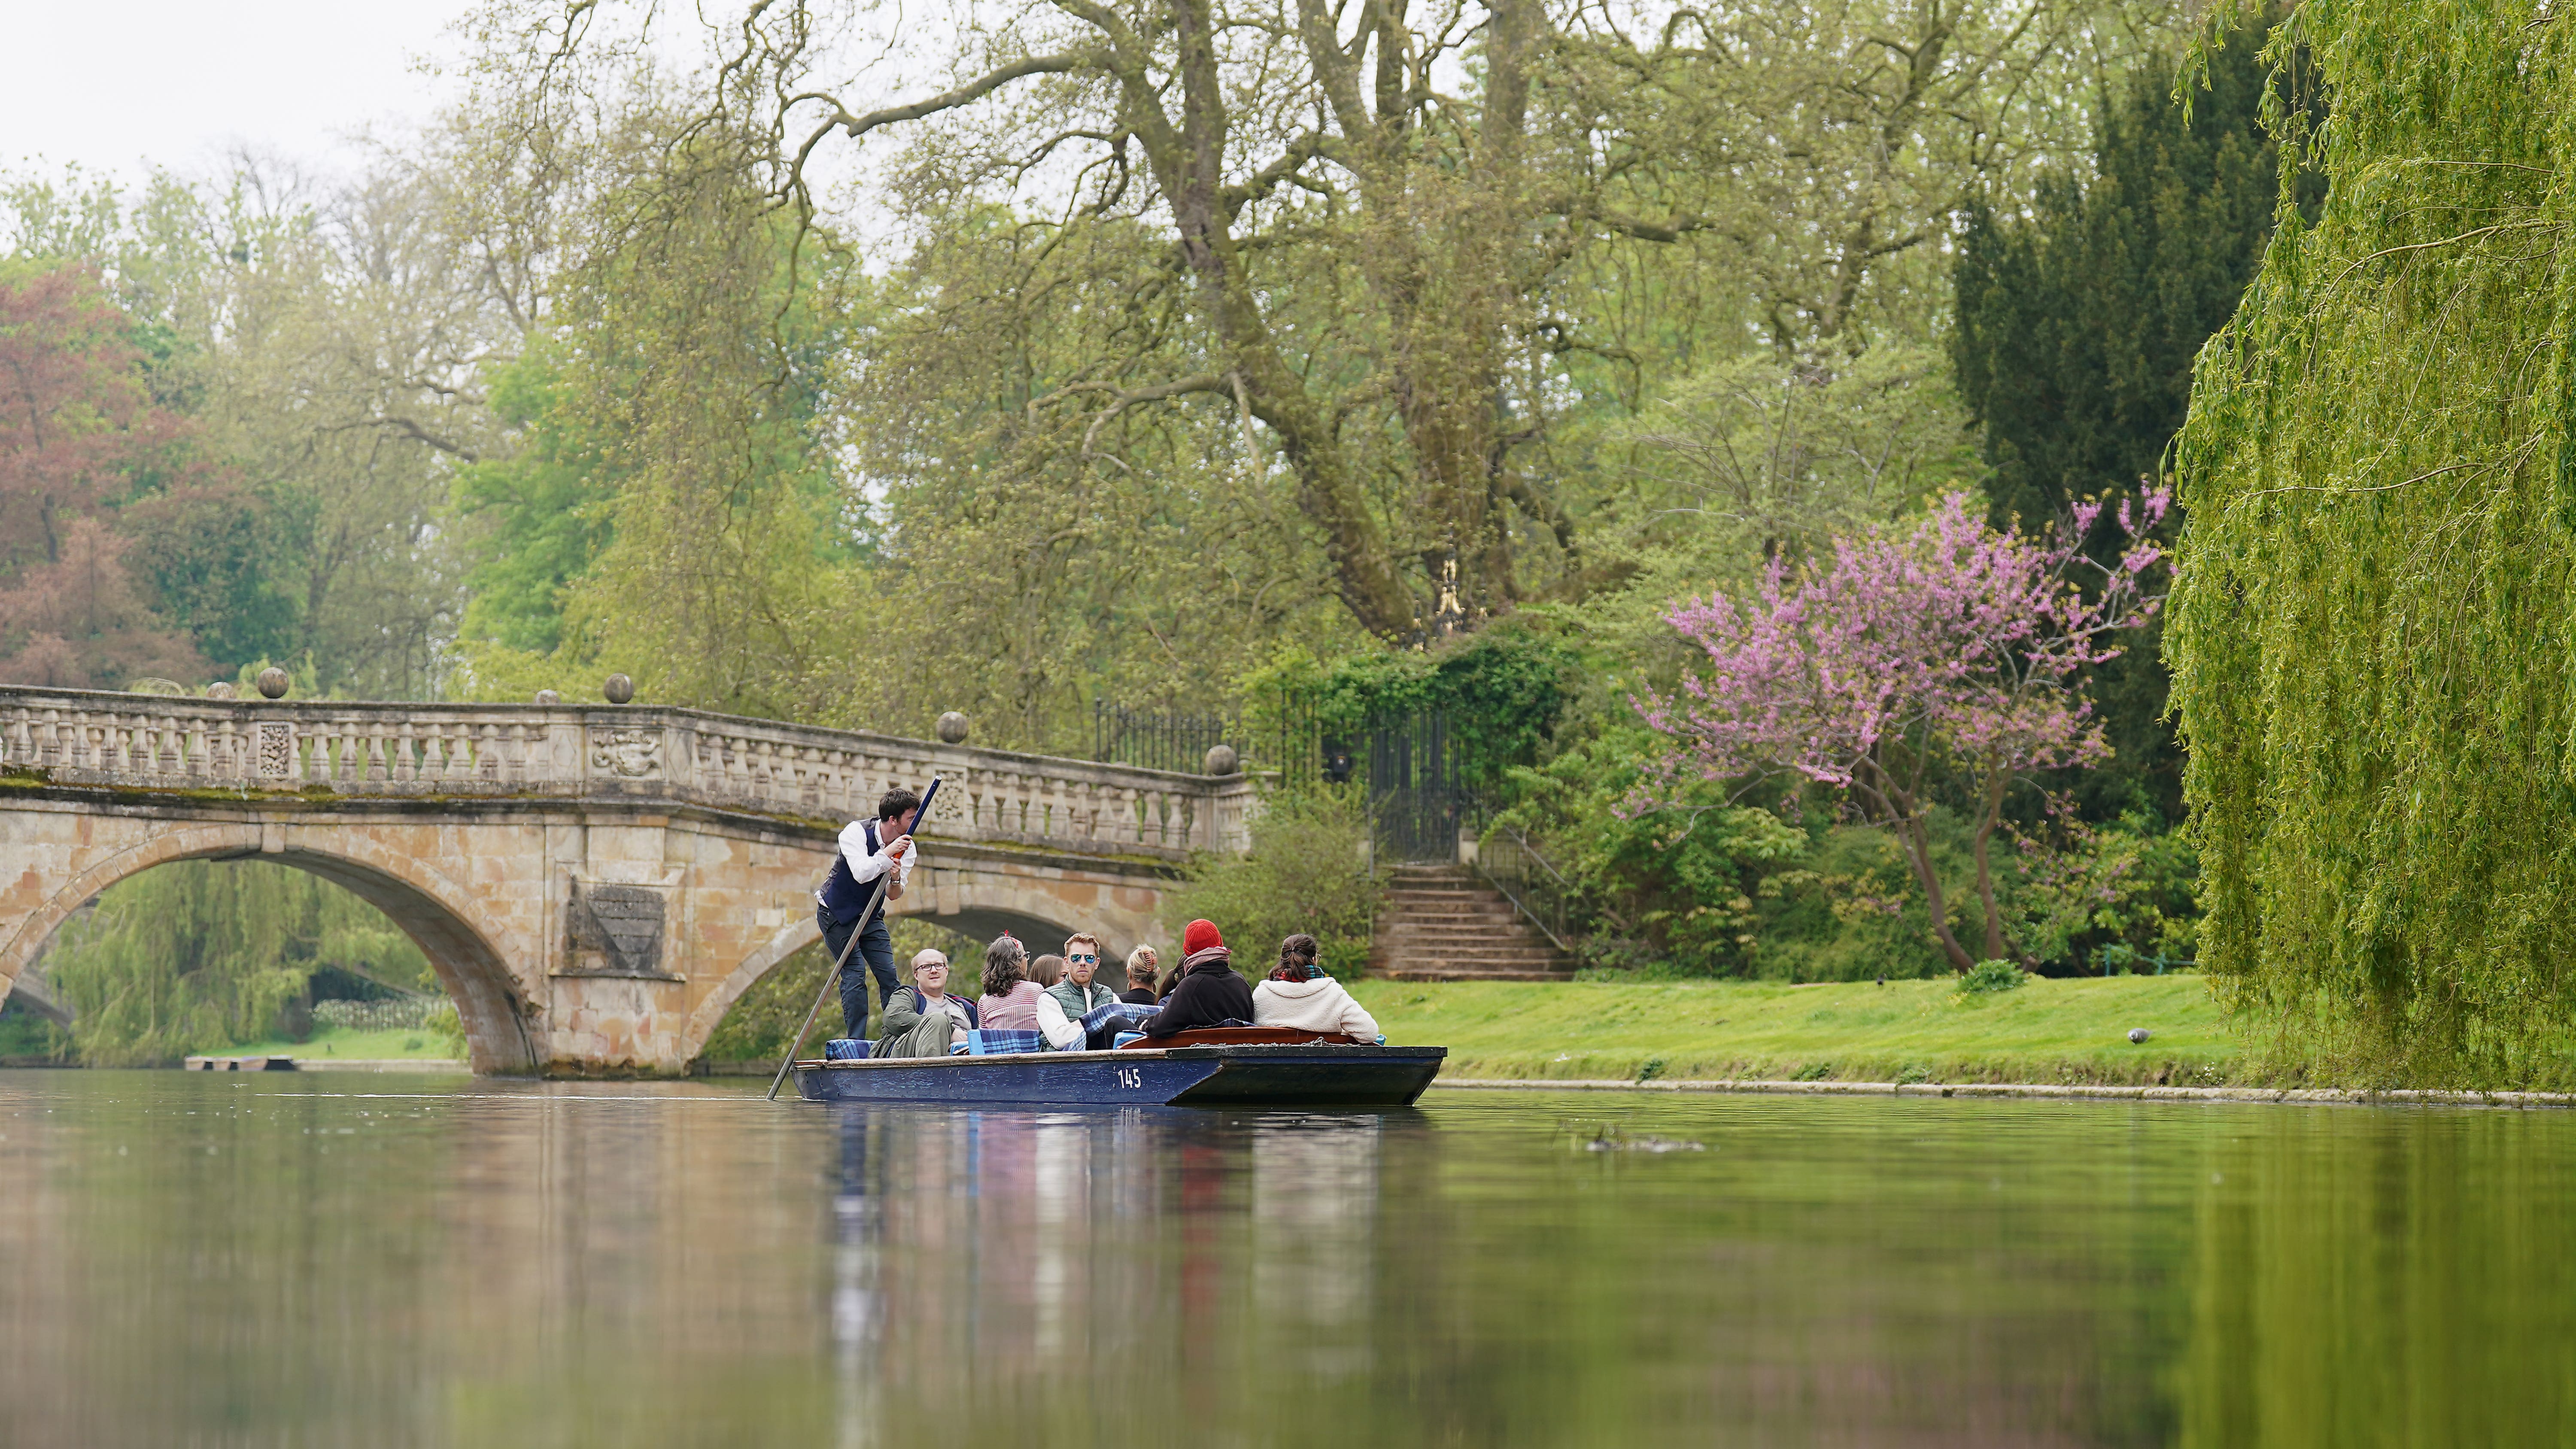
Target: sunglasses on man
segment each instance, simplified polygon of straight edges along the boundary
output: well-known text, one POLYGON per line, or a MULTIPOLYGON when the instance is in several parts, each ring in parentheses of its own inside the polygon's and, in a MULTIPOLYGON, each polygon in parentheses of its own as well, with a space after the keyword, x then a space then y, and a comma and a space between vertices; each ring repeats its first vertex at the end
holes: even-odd
POLYGON ((1067 957, 1068 964, 1098 964, 1100 958, 1095 954, 1074 954, 1067 957))

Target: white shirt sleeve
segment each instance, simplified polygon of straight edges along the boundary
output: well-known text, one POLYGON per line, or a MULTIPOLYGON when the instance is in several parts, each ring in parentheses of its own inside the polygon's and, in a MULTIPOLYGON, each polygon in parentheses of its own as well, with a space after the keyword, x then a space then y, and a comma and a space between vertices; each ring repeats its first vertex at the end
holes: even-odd
POLYGON ((1041 994, 1037 1008, 1038 1027, 1052 1050, 1067 1050, 1084 1039, 1085 1034, 1079 1022, 1068 1018, 1061 1003, 1051 994, 1041 994))
MULTIPOLYGON (((874 880, 888 869, 888 856, 868 853, 867 826, 874 822, 852 821, 840 834, 839 847, 850 868, 854 881, 863 884, 874 880)), ((906 852, 896 870, 893 884, 898 887, 908 887, 908 878, 918 846, 906 852)))

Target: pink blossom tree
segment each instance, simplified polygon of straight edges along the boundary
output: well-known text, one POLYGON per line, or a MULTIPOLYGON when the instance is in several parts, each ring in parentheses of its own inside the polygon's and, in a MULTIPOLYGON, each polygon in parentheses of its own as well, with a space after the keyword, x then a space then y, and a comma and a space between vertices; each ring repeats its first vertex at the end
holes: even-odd
POLYGON ((1672 805, 1671 785, 1682 777, 1757 781, 1786 772, 1840 791, 1853 817, 1893 833, 1925 893, 1934 930, 1952 964, 1964 971, 1977 961, 1953 931, 1928 829, 1936 787, 1952 787, 1973 812, 1974 887, 1984 911, 1984 960, 2008 955, 1987 854, 2011 786, 2038 771, 2100 764, 2111 750, 2083 694, 2084 671, 2121 653, 2109 640, 2150 621, 2162 599, 2149 589, 2164 555, 2147 537, 2170 504, 2161 489, 2116 509, 2123 550, 2115 563, 2101 564, 2076 546, 2102 519, 2102 503, 2078 506, 2072 527, 2036 539, 1992 529, 1953 493, 1909 529, 1837 540, 1831 564, 1799 569, 1775 560, 1757 592, 1743 601, 1716 594, 1675 607, 1665 620, 1707 654, 1706 668, 1686 671, 1679 694, 1634 699, 1643 720, 1673 747, 1625 809, 1635 814, 1672 805))

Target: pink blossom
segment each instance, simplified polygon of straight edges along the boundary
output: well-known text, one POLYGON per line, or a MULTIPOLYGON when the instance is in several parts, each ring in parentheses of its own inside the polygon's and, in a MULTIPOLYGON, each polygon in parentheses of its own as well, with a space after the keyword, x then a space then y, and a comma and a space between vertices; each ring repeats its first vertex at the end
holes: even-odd
MULTIPOLYGON (((1976 839, 1981 894, 1989 899, 1984 851, 2010 782, 2038 771, 2099 764, 2111 751, 2080 690, 2083 670, 2119 656, 2111 636, 2149 622, 2162 602, 2144 586, 2163 555, 2145 536, 2168 512, 2170 496, 2160 489, 2121 503, 2115 517, 2128 543, 2115 565, 2099 565, 2077 547, 2105 511, 2098 501, 2075 507, 2072 531, 2035 539, 1992 529, 1953 493, 1909 529, 1839 540, 1830 565, 1800 570, 1776 560, 1749 599, 1713 594, 1675 607, 1665 620, 1707 655, 1707 668, 1684 675, 1679 694, 1632 699, 1644 722, 1673 742, 1652 783, 1622 806, 1630 814, 1661 808, 1679 776, 1732 780, 1786 771, 1845 792, 1867 822, 1896 827, 1940 918, 1942 895, 1921 824, 1930 807, 1925 786, 1944 777, 1963 780, 1984 808, 1976 839), (2074 581, 2079 570, 2094 574, 2090 594, 2074 581)), ((1988 956, 2002 954, 1990 902, 1988 956)), ((1971 958, 1935 924, 1960 965, 1971 958)))

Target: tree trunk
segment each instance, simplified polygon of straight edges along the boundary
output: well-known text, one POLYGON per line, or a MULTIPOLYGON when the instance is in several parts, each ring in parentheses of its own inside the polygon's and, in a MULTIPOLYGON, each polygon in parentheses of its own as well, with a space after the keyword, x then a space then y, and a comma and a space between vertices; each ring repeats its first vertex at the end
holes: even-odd
MULTIPOLYGON (((1299 478, 1300 506, 1322 530, 1344 603, 1363 627, 1382 636, 1400 635, 1414 622, 1411 600, 1394 573, 1385 542, 1337 440, 1296 373, 1284 360, 1245 279, 1221 202, 1225 105, 1206 0, 1180 0, 1173 8, 1184 112, 1178 133, 1151 123, 1137 128, 1158 185, 1172 206, 1181 254, 1250 410, 1279 436, 1283 453, 1299 478)), ((1128 81, 1128 109, 1161 118, 1157 98, 1134 78, 1128 81)))
MULTIPOLYGON (((1986 960, 2006 959, 2007 951, 1993 888, 1989 859, 1989 842, 2000 821, 2000 810, 2006 782, 1998 772, 1990 779, 1984 792, 1983 813, 1975 835, 1973 848, 1977 888, 1984 913, 1986 960)), ((2030 963, 2022 961, 2026 970, 2030 963)))
POLYGON ((1915 796, 1895 783, 1874 760, 1863 760, 1862 772, 1876 777, 1875 783, 1857 779, 1854 786, 1864 797, 1864 804, 1873 804, 1892 831, 1925 893, 1932 931, 1956 970, 1965 973, 1977 963, 1959 942, 1947 922, 1946 900, 1932 858, 1929 837, 1915 796))

